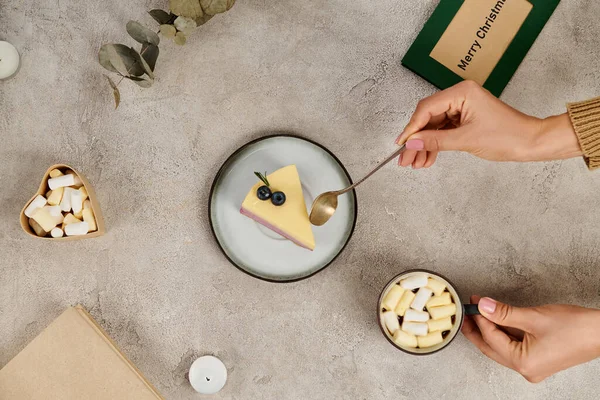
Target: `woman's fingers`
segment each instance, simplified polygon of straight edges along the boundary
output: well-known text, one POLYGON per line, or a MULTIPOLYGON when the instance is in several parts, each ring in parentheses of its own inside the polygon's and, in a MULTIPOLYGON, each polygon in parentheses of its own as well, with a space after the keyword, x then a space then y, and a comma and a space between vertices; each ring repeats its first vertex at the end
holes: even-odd
MULTIPOLYGON (((511 368, 510 361, 493 349, 485 340, 480 329, 473 316, 465 316, 462 331, 465 336, 469 340, 485 355, 504 366, 511 368)), ((470 296, 470 302, 473 304, 478 304, 481 296, 475 295, 470 296)))
POLYGON ((428 168, 432 166, 435 162, 437 158, 438 154, 438 152, 427 152, 427 159, 424 165, 424 168, 428 168))
POLYGON ((479 315, 477 316, 472 316, 481 334, 482 338, 489 347, 497 354, 500 359, 504 360, 503 365, 513 369, 515 368, 516 357, 518 356, 518 351, 522 343, 519 341, 514 341, 508 334, 503 331, 494 323, 485 318, 484 316, 479 315))
POLYGON ((419 151, 416 156, 412 166, 413 169, 418 169, 422 168, 427 160, 427 151, 419 151))
POLYGON ((517 329, 518 328, 504 327, 500 326, 499 328, 503 331, 507 333, 511 339, 519 341, 522 341, 524 337, 525 333, 521 330, 517 329))
MULTIPOLYGON (((422 129, 427 130, 433 130, 442 129, 447 125, 452 123, 452 121, 448 119, 447 113, 443 113, 438 115, 432 116, 429 121, 422 129)), ((405 136, 406 128, 396 140, 396 144, 402 144, 408 140, 407 134, 405 136)))
MULTIPOLYGON (((414 169, 425 168, 431 167, 437 158, 437 152, 419 151, 424 147, 419 147, 422 143, 418 142, 412 141, 410 146, 407 147, 407 150, 416 150, 420 152, 414 157, 412 162, 407 162, 411 159, 406 159, 406 165, 401 162, 402 156, 400 158, 398 164, 403 166, 412 165, 414 169)), ((450 123, 446 114, 445 113, 433 116, 423 129, 431 129, 435 130, 443 127, 450 123)), ((397 141, 401 138, 399 137, 397 141)), ((422 146, 424 146, 423 142, 422 146)))
POLYGON ((441 115, 454 115, 460 111, 465 100, 467 93, 473 82, 462 82, 448 89, 438 92, 431 96, 419 102, 413 115, 402 133, 397 140, 398 145, 404 143, 410 136, 426 127, 434 117, 441 115))
POLYGON ((478 306, 481 313, 487 320, 504 327, 510 327, 518 329, 525 332, 530 332, 534 331, 538 322, 539 313, 534 308, 520 308, 503 303, 487 297, 480 299, 478 306))
POLYGON ((510 368, 507 361, 505 360, 488 345, 484 340, 476 324, 471 316, 465 316, 463 325, 462 330, 463 335, 477 347, 484 355, 500 364, 510 368))
POLYGON ((412 164, 416 158, 417 152, 416 150, 409 150, 407 149, 402 153, 400 158, 399 159, 399 165, 405 167, 412 164))
POLYGON ((435 162, 438 156, 438 152, 424 151, 419 151, 414 154, 415 151, 406 150, 400 157, 397 165, 406 166, 412 165, 414 169, 424 168, 428 168, 432 166, 435 162), (405 158, 407 152, 410 152, 408 156, 413 158, 405 158), (412 162, 409 161, 412 160, 412 162))

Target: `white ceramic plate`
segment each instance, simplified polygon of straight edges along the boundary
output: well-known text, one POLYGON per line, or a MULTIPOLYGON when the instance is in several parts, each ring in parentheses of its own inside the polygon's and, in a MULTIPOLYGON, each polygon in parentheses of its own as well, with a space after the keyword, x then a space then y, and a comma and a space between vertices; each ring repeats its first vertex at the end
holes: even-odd
POLYGON ((306 204, 309 210, 315 197, 322 192, 344 188, 351 184, 351 179, 340 161, 329 151, 321 145, 302 138, 288 135, 276 135, 259 139, 246 144, 229 157, 219 171, 213 183, 210 196, 209 215, 213 232, 217 241, 227 258, 240 269, 256 277, 270 281, 285 282, 306 278, 329 265, 344 248, 353 233, 357 213, 355 191, 339 197, 338 210, 326 225, 320 227, 312 226, 316 244, 314 251, 299 247, 240 213, 240 207, 248 191, 257 181, 253 171, 272 172, 287 165, 296 164, 300 176, 306 204))

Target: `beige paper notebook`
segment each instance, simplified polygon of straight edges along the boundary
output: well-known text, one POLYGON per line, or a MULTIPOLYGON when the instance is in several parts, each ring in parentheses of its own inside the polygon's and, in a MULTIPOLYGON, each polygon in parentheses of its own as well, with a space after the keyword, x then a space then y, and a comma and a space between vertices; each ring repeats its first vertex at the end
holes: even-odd
POLYGON ((0 400, 46 400, 150 400, 163 399, 153 386, 145 379, 141 373, 117 348, 115 344, 86 311, 80 305, 66 310, 0 371, 0 400))

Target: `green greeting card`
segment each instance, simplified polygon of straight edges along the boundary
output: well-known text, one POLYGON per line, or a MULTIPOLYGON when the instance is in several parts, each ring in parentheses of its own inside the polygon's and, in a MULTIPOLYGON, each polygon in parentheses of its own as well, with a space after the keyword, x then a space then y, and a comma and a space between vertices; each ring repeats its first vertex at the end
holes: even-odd
POLYGON ((498 97, 504 89, 556 8, 560 0, 442 0, 423 28, 403 59, 402 64, 441 89, 449 87, 465 79, 470 79, 479 83, 498 97))

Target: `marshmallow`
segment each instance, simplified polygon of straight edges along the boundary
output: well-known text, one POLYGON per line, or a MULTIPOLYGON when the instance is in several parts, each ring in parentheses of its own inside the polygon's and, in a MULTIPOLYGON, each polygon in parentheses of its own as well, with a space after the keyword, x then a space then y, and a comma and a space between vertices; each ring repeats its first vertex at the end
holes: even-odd
POLYGON ((97 226, 94 215, 92 209, 89 208, 82 210, 83 220, 88 223, 90 232, 95 231, 97 230, 97 226))
POLYGON ((446 285, 442 282, 436 279, 430 278, 429 277, 428 282, 426 287, 430 288, 433 292, 435 296, 438 296, 442 294, 446 288, 446 285))
POLYGON ((432 290, 425 287, 421 287, 416 294, 416 295, 410 307, 411 308, 418 311, 422 311, 426 304, 429 300, 432 295, 432 290))
POLYGON ((382 305, 385 310, 394 310, 398 304, 405 290, 401 287, 395 284, 389 291, 384 298, 382 302, 382 305))
POLYGON ((87 201, 85 200, 89 198, 88 193, 85 187, 83 185, 82 187, 78 189, 81 193, 82 197, 82 202, 87 201))
POLYGON ((60 206, 56 205, 51 205, 53 206, 46 206, 49 212, 53 217, 57 217, 62 216, 62 212, 61 211, 60 206))
POLYGON ((397 315, 392 311, 387 311, 382 314, 382 315, 385 325, 389 332, 393 335, 396 331, 400 329, 399 321, 397 315))
POLYGON ((65 226, 70 224, 83 222, 72 215, 74 214, 69 213, 65 215, 63 223, 63 231, 65 227, 65 226))
POLYGON ((61 172, 61 171, 57 169, 53 169, 49 174, 51 178, 54 178, 65 175, 61 172))
POLYGON ((420 337, 417 338, 419 348, 424 348, 433 346, 443 342, 443 338, 441 333, 440 331, 436 331, 428 334, 424 336, 420 337))
POLYGON ((61 210, 64 212, 70 212, 72 208, 71 203, 71 194, 75 189, 69 187, 65 187, 64 190, 63 196, 60 204, 61 210))
POLYGON ((428 281, 427 275, 423 274, 419 274, 412 276, 401 281, 400 284, 402 288, 406 289, 411 290, 423 287, 427 285, 428 281))
POLYGON ((430 318, 429 313, 426 311, 417 311, 412 309, 408 309, 405 314, 404 317, 404 321, 423 322, 427 322, 430 318))
POLYGON ((404 316, 406 311, 415 297, 415 293, 409 290, 406 290, 403 294, 398 304, 395 309, 395 313, 400 316, 404 316))
POLYGON ((50 233, 53 238, 58 238, 63 237, 64 233, 62 229, 57 227, 56 227, 52 229, 50 233))
POLYGON ((48 200, 48 204, 55 206, 60 204, 63 196, 64 190, 63 186, 54 190, 50 191, 50 194, 47 196, 48 200))
POLYGON ((75 175, 68 174, 66 175, 59 176, 55 178, 48 179, 48 185, 51 190, 54 190, 60 187, 66 187, 75 185, 75 175))
POLYGON ((70 175, 74 177, 74 184, 69 186, 73 186, 77 189, 79 189, 83 184, 81 180, 74 171, 70 170, 69 170, 65 173, 68 175, 70 175))
POLYGON ((51 216, 55 218, 57 226, 58 225, 63 223, 64 218, 59 206, 46 206, 43 208, 46 208, 51 216))
POLYGON ((435 320, 431 320, 427 321, 428 327, 429 332, 442 331, 440 332, 452 330, 453 325, 451 317, 442 318, 442 319, 435 320))
POLYGON ((78 222, 80 223, 75 223, 69 224, 65 226, 65 232, 67 236, 77 236, 84 235, 88 233, 89 227, 87 222, 78 222))
POLYGON ((398 345, 402 347, 408 347, 413 348, 417 347, 418 343, 416 336, 405 332, 399 329, 394 333, 393 338, 394 342, 398 345))
POLYGON ((48 208, 39 208, 33 213, 32 217, 42 228, 46 232, 50 232, 58 223, 57 218, 51 215, 48 208))
POLYGON ((40 195, 37 195, 31 202, 27 207, 24 212, 24 213, 27 217, 31 218, 33 214, 38 208, 42 208, 43 207, 47 204, 47 199, 40 195))
POLYGON ((426 305, 427 309, 434 307, 451 304, 452 302, 451 296, 449 292, 445 292, 440 295, 435 296, 430 299, 427 303, 426 305))
POLYGON ((453 304, 429 308, 428 310, 432 318, 432 319, 437 320, 455 315, 456 313, 456 304, 453 303, 453 304))
POLYGON ((427 335, 428 331, 428 325, 425 323, 412 322, 408 321, 404 321, 402 325, 401 329, 406 332, 417 336, 423 336, 427 335))
POLYGON ((70 192, 71 200, 71 207, 75 215, 81 212, 83 208, 83 199, 81 191, 77 190, 73 190, 70 192))
POLYGON ((57 226, 62 224, 64 221, 64 216, 61 212, 61 214, 55 217, 56 223, 57 221, 57 226))
POLYGON ((43 237, 47 235, 47 233, 34 219, 30 218, 29 220, 29 224, 30 226, 36 234, 38 236, 43 237))
POLYGON ((90 200, 85 200, 83 204, 83 209, 92 209, 90 200))

